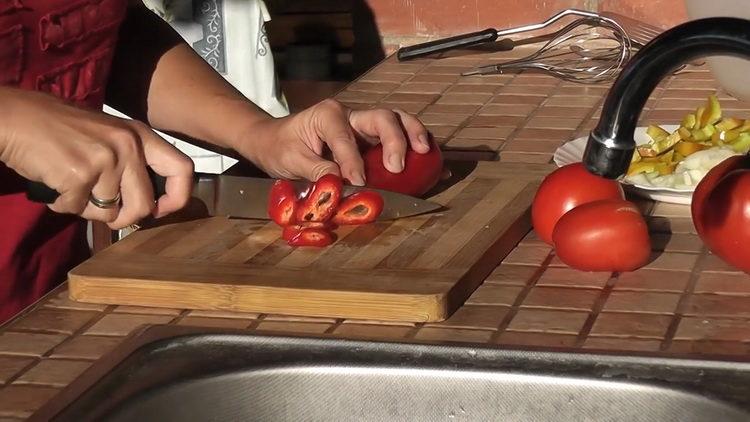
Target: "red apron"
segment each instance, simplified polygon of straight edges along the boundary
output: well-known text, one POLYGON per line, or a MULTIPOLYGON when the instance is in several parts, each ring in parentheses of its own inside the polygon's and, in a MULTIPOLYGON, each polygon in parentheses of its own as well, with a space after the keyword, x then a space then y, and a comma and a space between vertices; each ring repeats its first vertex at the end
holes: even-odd
MULTIPOLYGON (((13 86, 25 89, 48 92, 83 107, 102 109, 105 88, 119 27, 126 13, 127 0, 0 0, 0 85, 13 86)), ((0 162, 0 323, 6 320, 64 281, 67 271, 88 257, 85 222, 78 217, 51 212, 45 205, 29 202, 25 196, 26 181, 0 162)))

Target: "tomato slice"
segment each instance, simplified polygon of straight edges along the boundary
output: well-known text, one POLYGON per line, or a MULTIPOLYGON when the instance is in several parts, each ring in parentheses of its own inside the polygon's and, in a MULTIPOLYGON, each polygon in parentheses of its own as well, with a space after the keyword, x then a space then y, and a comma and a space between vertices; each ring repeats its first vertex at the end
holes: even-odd
POLYGON ((375 221, 382 212, 384 206, 384 202, 380 194, 374 191, 359 191, 349 196, 343 200, 332 220, 336 225, 353 225, 366 224, 375 221))
POLYGON ((303 246, 324 247, 333 244, 334 238, 331 232, 327 230, 319 228, 304 228, 288 240, 288 245, 298 247, 303 246))
POLYGON ((311 228, 316 229, 320 229, 330 231, 334 230, 336 226, 330 222, 302 222, 304 223, 289 225, 284 227, 282 233, 282 239, 289 241, 303 230, 311 228))
POLYGON ((589 202, 572 209, 560 218, 555 227, 553 237, 556 254, 562 262, 575 269, 586 271, 596 271, 619 272, 634 271, 647 263, 650 257, 651 247, 647 225, 638 208, 631 202, 616 199, 589 202))
POLYGON ((287 180, 276 180, 272 186, 269 196, 268 207, 268 214, 275 223, 281 226, 285 226, 293 223, 298 204, 296 192, 293 183, 287 180))
POLYGON ((328 174, 322 177, 315 183, 298 208, 296 214, 296 220, 299 222, 320 222, 329 220, 332 217, 338 206, 341 198, 342 188, 342 180, 338 175, 328 174))

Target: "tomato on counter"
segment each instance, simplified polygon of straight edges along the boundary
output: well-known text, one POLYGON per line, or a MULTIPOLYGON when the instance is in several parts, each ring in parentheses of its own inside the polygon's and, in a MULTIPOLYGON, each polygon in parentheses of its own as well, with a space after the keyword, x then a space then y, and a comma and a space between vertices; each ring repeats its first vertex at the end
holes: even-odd
POLYGON ((575 269, 586 271, 598 271, 619 272, 634 271, 647 263, 651 252, 651 247, 648 228, 638 208, 630 202, 620 199, 609 199, 586 203, 578 206, 563 215, 556 224, 552 235, 556 253, 562 262, 575 269))
POLYGON ((582 163, 574 163, 559 168, 551 173, 544 179, 535 196, 532 206, 532 223, 535 230, 540 239, 549 244, 553 244, 553 231, 558 220, 566 213, 576 207, 589 202, 608 199, 624 199, 624 194, 621 185, 616 181, 603 178, 588 172, 582 163))
POLYGON ((750 274, 750 156, 743 155, 730 157, 709 171, 697 186, 693 194, 691 208, 692 218, 698 234, 710 250, 728 263, 745 272, 750 274))
POLYGON ((422 196, 435 186, 440 179, 443 167, 442 154, 439 145, 432 139, 430 145, 430 151, 424 154, 417 153, 408 146, 405 158, 403 171, 399 173, 392 173, 386 169, 383 163, 383 149, 380 143, 371 147, 364 152, 363 156, 365 168, 366 185, 372 188, 392 191, 418 197, 422 196))

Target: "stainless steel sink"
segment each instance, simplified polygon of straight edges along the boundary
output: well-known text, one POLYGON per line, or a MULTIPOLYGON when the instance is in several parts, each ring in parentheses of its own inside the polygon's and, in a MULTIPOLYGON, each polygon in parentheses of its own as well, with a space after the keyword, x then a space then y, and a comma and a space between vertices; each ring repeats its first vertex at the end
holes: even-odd
POLYGON ((146 330, 81 377, 50 404, 38 412, 31 420, 85 421, 90 420, 127 421, 707 421, 750 421, 750 363, 705 361, 648 356, 630 357, 607 355, 416 344, 385 343, 211 332, 175 327, 153 327, 146 330))

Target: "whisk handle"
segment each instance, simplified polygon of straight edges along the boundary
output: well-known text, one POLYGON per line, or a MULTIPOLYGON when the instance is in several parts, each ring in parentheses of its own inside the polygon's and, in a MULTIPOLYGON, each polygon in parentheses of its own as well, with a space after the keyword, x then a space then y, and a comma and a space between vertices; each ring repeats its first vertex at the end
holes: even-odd
POLYGON ((400 48, 397 53, 397 57, 399 61, 407 60, 428 55, 453 49, 471 46, 488 42, 494 42, 498 37, 496 29, 489 28, 484 30, 455 36, 400 48))

